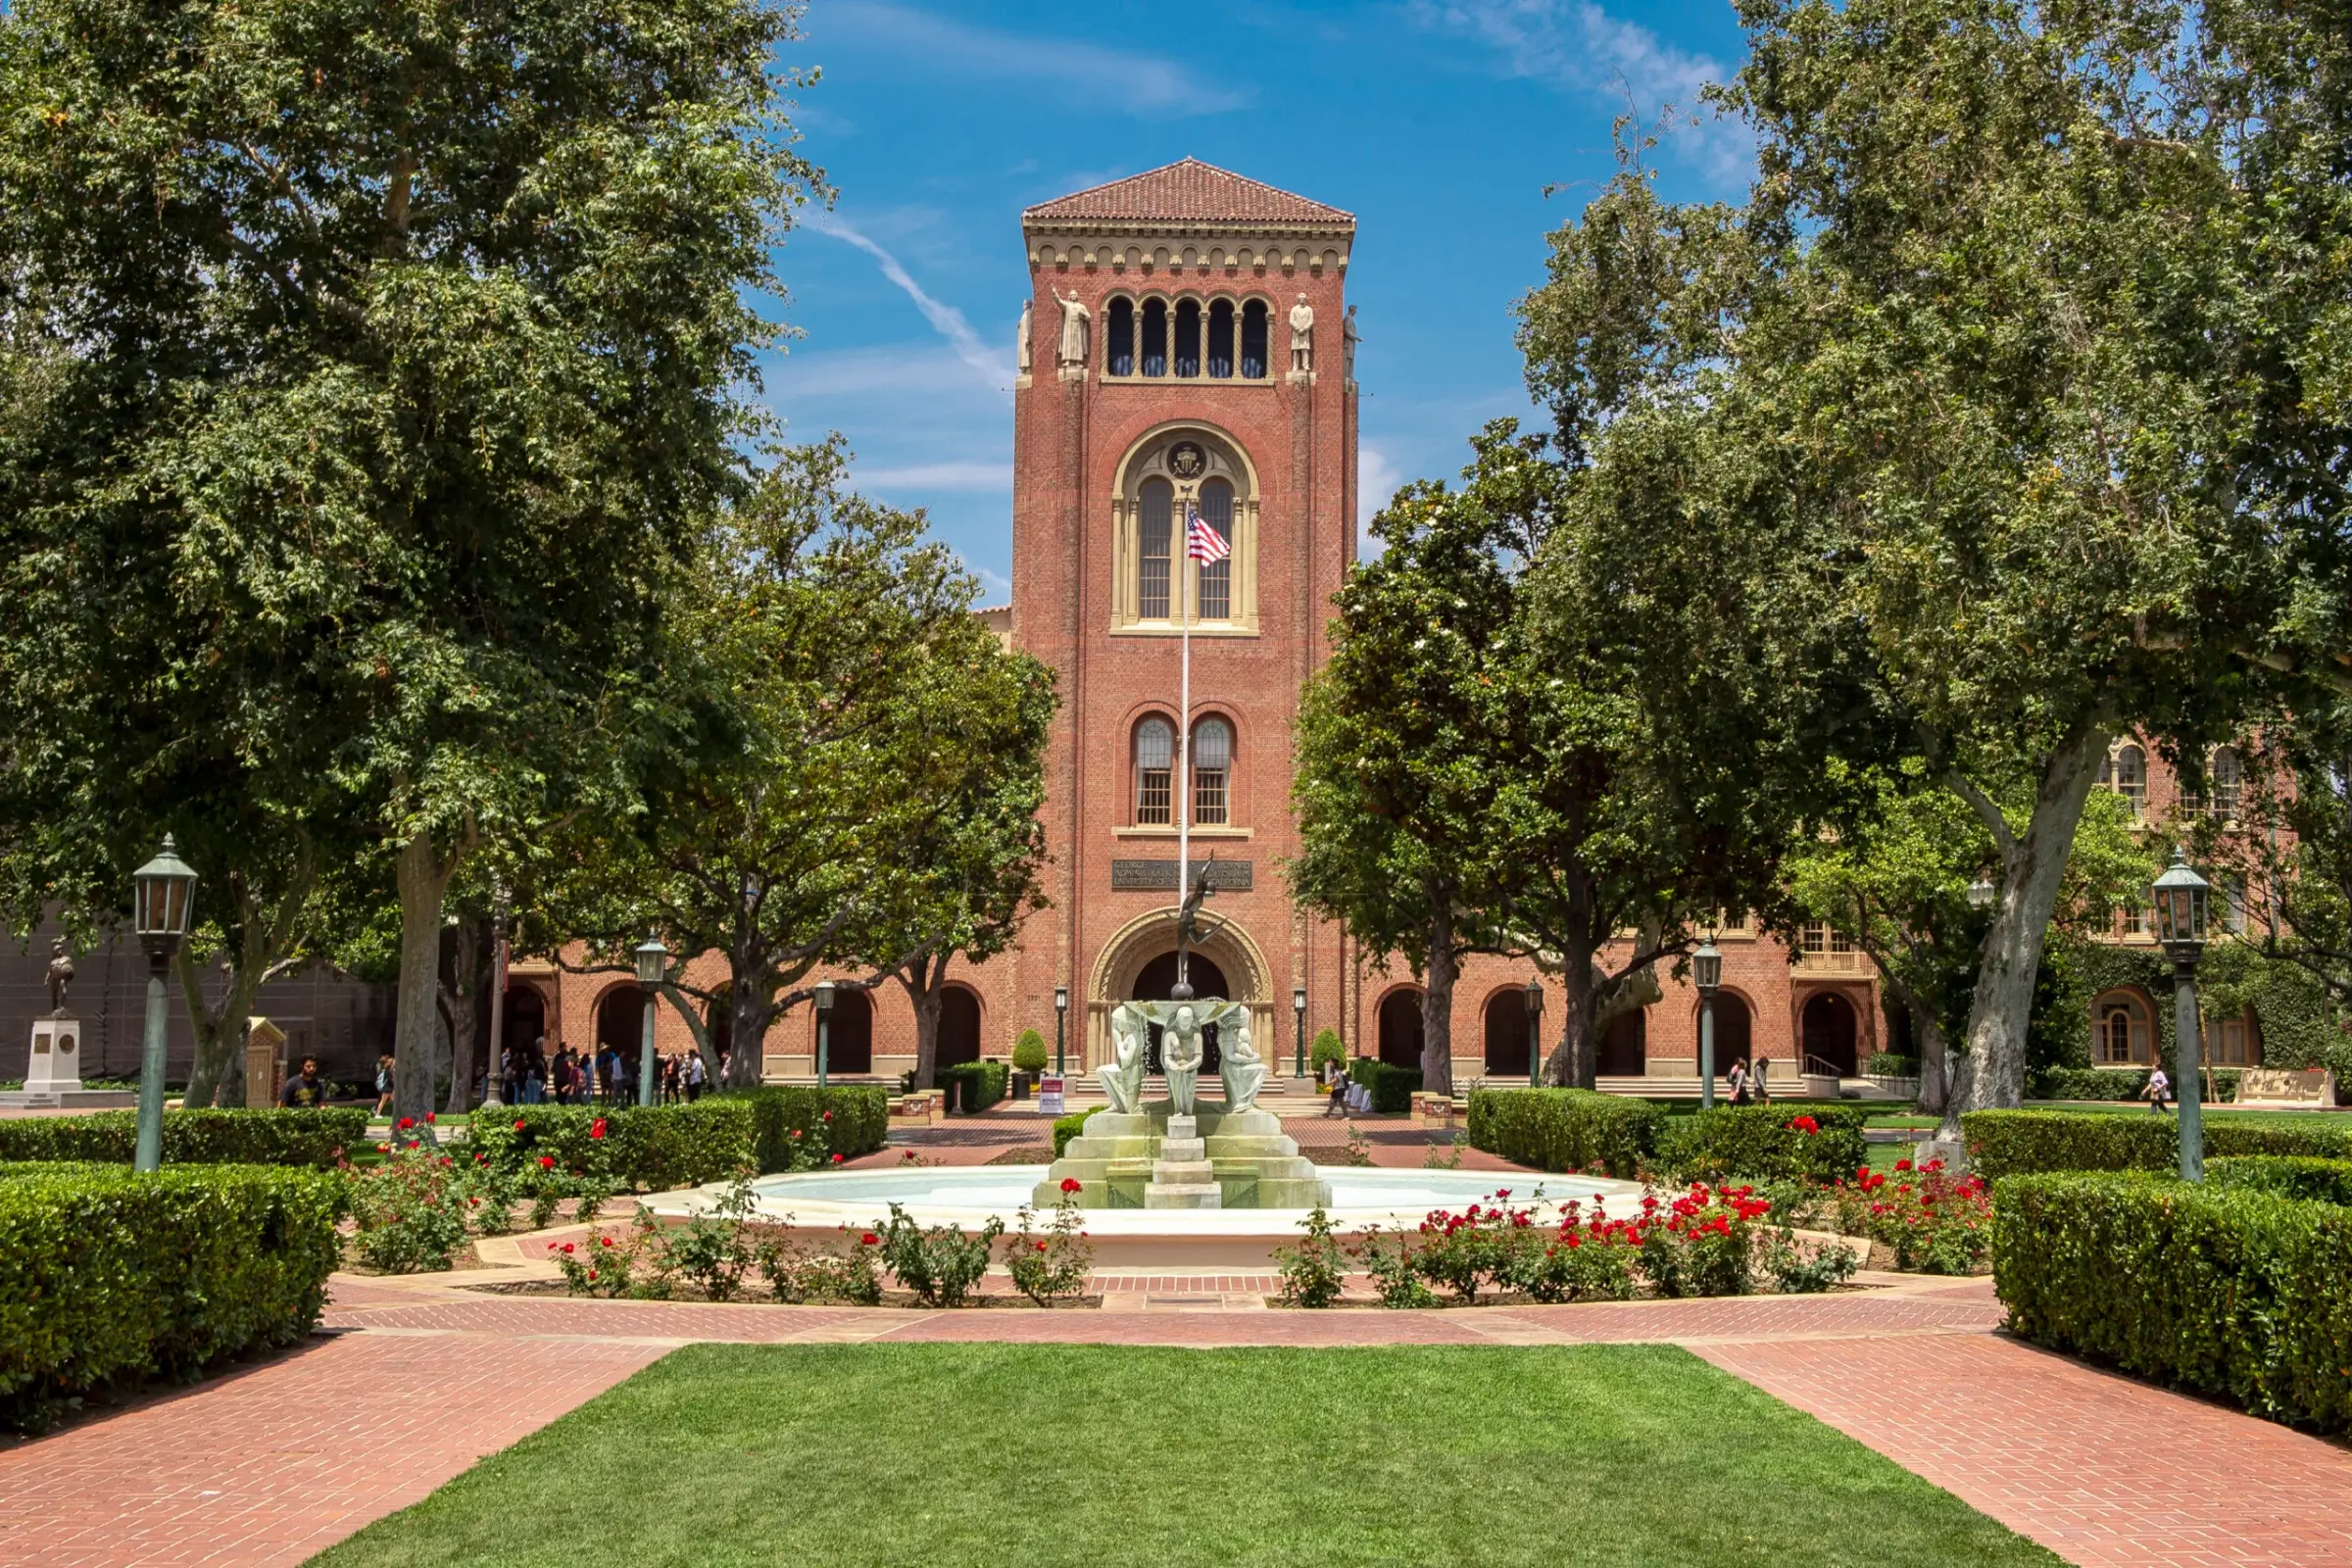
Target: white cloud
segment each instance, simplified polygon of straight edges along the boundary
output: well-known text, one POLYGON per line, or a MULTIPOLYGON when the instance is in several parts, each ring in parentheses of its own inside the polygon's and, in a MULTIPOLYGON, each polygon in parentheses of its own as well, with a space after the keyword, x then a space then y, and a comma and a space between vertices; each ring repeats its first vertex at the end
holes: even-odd
POLYGON ((1380 447, 1359 439, 1357 456, 1358 477, 1358 516, 1359 538, 1369 539, 1369 526, 1376 514, 1384 508, 1405 477, 1396 466, 1380 447))
POLYGON ((856 467, 854 477, 860 491, 910 489, 960 491, 1011 491, 1012 471, 1009 462, 948 461, 884 467, 856 467))
POLYGON ((1065 99, 1135 116, 1208 115, 1238 110, 1247 102, 1246 95, 1207 84, 1180 62, 1161 54, 1129 52, 1048 34, 1025 35, 977 26, 912 8, 871 0, 849 0, 812 10, 807 30, 820 47, 831 36, 875 43, 954 70, 959 76, 1042 86, 1065 99))
POLYGON ((888 280, 907 294, 935 329, 950 343, 957 358, 980 373, 991 387, 1008 396, 1014 370, 1010 359, 992 354, 960 311, 928 294, 889 251, 833 214, 817 214, 810 221, 811 227, 862 250, 876 260, 888 280))
POLYGON ((1625 103, 1647 123, 1669 103, 1677 110, 1678 124, 1658 127, 1666 140, 1690 139, 1697 157, 1718 176, 1733 176, 1751 164, 1753 144, 1745 125, 1717 117, 1699 103, 1702 86, 1730 79, 1732 69, 1712 58, 1668 44, 1645 26, 1614 18, 1592 0, 1414 0, 1413 12, 1423 24, 1473 36, 1503 55, 1509 74, 1625 103), (1687 122, 1694 113, 1700 118, 1695 128, 1687 122))
POLYGON ((976 386, 971 367, 952 346, 925 341, 837 350, 797 350, 768 365, 768 380, 781 394, 797 401, 822 398, 884 397, 908 394, 945 394, 987 406, 990 419, 1002 418, 992 398, 976 386))

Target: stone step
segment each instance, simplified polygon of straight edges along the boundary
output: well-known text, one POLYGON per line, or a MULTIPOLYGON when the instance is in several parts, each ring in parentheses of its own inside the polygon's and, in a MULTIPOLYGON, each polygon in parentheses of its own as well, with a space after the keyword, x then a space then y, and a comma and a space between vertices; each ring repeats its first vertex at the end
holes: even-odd
POLYGON ((1213 1209, 1221 1207, 1222 1190, 1215 1182, 1196 1183, 1164 1183, 1156 1181, 1145 1190, 1144 1200, 1146 1209, 1213 1209))

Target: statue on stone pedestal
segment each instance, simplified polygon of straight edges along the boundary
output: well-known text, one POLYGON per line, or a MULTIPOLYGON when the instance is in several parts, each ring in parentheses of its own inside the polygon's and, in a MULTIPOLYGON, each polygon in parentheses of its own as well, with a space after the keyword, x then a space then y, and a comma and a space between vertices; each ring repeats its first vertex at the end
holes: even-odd
POLYGON ((1121 1004, 1109 1015, 1113 1061, 1098 1069, 1097 1075, 1115 1113, 1134 1114, 1140 1110, 1146 1060, 1145 1043, 1148 1024, 1131 1005, 1121 1004))
POLYGON ((1087 365, 1089 353, 1088 343, 1091 315, 1074 290, 1065 298, 1056 293, 1055 299, 1061 313, 1058 364, 1064 368, 1083 368, 1087 365))
POLYGON ((1348 309, 1343 319, 1344 374, 1350 381, 1354 380, 1356 352, 1360 337, 1356 324, 1356 315, 1357 307, 1351 304, 1348 309))
POLYGON ((1289 320, 1292 330, 1292 371, 1304 372, 1311 370, 1312 334, 1315 318, 1314 310, 1307 304, 1305 295, 1302 291, 1297 297, 1297 302, 1289 313, 1289 320))
POLYGON ((47 982, 52 1014, 65 1013, 69 989, 75 972, 65 938, 61 936, 53 941, 53 954, 47 968, 47 982))
POLYGON ((1220 1029, 1221 1074, 1229 1113, 1255 1109, 1254 1102, 1267 1075, 1267 1069, 1254 1051, 1251 1043, 1250 1012, 1246 1004, 1236 1004, 1229 1009, 1220 1029))
POLYGON ((1172 1114, 1188 1117, 1194 1114, 1199 1071, 1204 1059, 1204 1046, 1200 1019, 1190 1004, 1178 1006, 1174 1017, 1164 1026, 1161 1044, 1161 1066, 1168 1088, 1172 1114))
POLYGON ((1028 374, 1033 368, 1033 324, 1032 302, 1025 299, 1020 312, 1016 352, 1017 356, 1017 368, 1020 373, 1028 374))

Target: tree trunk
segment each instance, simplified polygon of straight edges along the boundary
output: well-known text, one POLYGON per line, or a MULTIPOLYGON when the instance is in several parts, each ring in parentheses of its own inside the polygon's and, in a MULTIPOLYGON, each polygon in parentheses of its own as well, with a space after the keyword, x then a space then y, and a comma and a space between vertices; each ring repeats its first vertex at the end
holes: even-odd
POLYGON ((1460 957, 1455 949, 1450 888, 1433 891, 1422 1003, 1424 1043, 1422 1054, 1423 1089, 1431 1094, 1452 1094, 1450 1032, 1453 997, 1460 957))
POLYGON ((478 941, 483 935, 480 917, 467 917, 458 923, 451 967, 452 985, 444 991, 443 1002, 448 1012, 451 1043, 451 1083, 445 1110, 452 1115, 469 1109, 477 1031, 475 1003, 484 977, 478 941))
POLYGON ((756 959, 741 950, 731 956, 729 1054, 723 1088, 729 1090, 755 1090, 762 1080, 764 1063, 764 1038, 771 1019, 773 979, 763 957, 756 959))
POLYGON ((710 1030, 705 1017, 694 1008, 685 995, 675 984, 665 984, 661 992, 670 1003, 687 1026, 706 1069, 707 1082, 711 1085, 721 1085, 720 1063, 711 1040, 710 1030))
POLYGON ((401 849, 395 867, 402 925, 399 974, 396 988, 394 1118, 410 1117, 421 1127, 431 1111, 439 1042, 439 971, 444 894, 456 864, 455 855, 446 863, 435 850, 429 831, 420 826, 401 849))
POLYGON ((897 975, 910 1000, 916 1024, 916 1056, 914 1085, 918 1090, 936 1087, 938 1029, 944 1005, 944 978, 950 956, 922 956, 902 967, 897 975))
POLYGON ((1960 781, 1953 786, 1980 812, 2000 847, 2003 874, 1995 916, 1980 950, 1978 977, 1972 998, 1966 1052, 1955 1065, 1938 1137, 1955 1141, 1961 1137, 1960 1117, 1966 1110, 2018 1107, 2023 1099, 2027 1061, 2027 1034, 2040 956, 2077 829, 2108 740, 2103 728, 2084 727, 2046 761, 2026 835, 2015 838, 1985 796, 1960 781))
POLYGON ((1544 1085, 1592 1089, 1596 1080, 1596 1024, 1595 1017, 1594 944, 1579 924, 1562 931, 1562 964, 1560 977, 1563 993, 1561 1040, 1545 1062, 1542 1077, 1544 1085))
POLYGON ((1920 1083, 1917 1102, 1919 1111, 1939 1116, 1945 1109, 1949 1092, 1948 1075, 1949 1055, 1947 1042, 1939 1020, 1933 1010, 1910 997, 1905 1004, 1912 1019, 1914 1039, 1918 1047, 1920 1083))

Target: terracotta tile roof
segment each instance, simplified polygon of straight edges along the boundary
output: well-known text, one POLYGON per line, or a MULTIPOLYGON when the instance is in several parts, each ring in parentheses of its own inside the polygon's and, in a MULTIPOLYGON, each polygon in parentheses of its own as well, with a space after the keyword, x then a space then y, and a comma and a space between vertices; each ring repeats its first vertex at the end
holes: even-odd
POLYGON ((1100 220, 1270 226, 1352 227, 1353 215, 1186 157, 1176 163, 1041 204, 1024 211, 1023 223, 1100 220))

